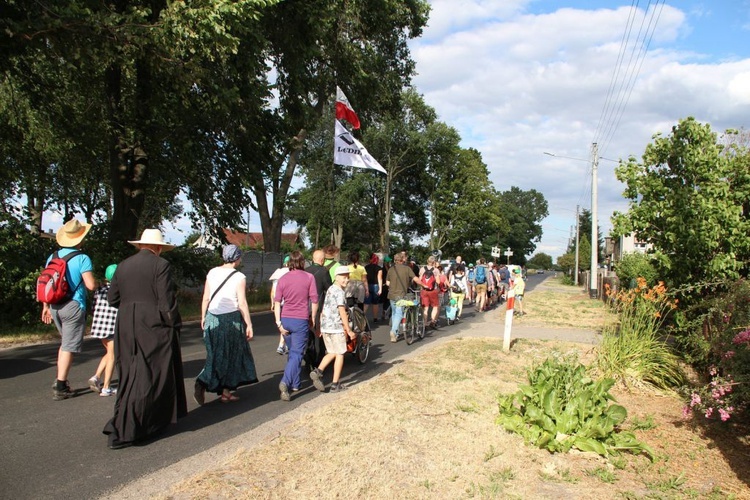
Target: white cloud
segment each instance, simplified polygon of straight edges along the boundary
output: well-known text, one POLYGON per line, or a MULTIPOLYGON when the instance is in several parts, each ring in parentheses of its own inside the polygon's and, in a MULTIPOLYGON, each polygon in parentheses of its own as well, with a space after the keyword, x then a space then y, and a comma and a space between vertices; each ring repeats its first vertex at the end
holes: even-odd
MULTIPOLYGON (((433 1, 432 21, 423 38, 411 44, 419 75, 413 81, 428 103, 438 111, 440 119, 460 130, 464 145, 480 149, 497 189, 505 190, 512 186, 541 191, 550 204, 550 217, 544 221, 545 235, 537 250, 557 256, 564 251, 577 204, 590 209, 590 163, 542 155, 544 151, 588 160, 593 139, 602 140, 602 156, 615 159, 641 155, 655 132, 667 133, 679 119, 691 116, 710 122, 715 131, 750 125, 750 59, 717 62, 714 56, 677 49, 692 30, 687 13, 665 5, 659 16, 658 25, 636 80, 634 70, 630 81, 635 83, 627 101, 621 101, 623 112, 615 134, 597 134, 597 127, 613 76, 631 7, 589 10, 567 9, 535 15, 527 12, 528 2, 473 2, 433 1)), ((614 177, 614 164, 602 161, 599 170, 599 222, 606 235, 612 211, 628 208, 621 194, 624 188, 614 177)), ((650 18, 641 9, 633 22, 632 45, 642 21, 650 18)), ((628 49, 623 62, 627 65, 632 53, 628 49)))

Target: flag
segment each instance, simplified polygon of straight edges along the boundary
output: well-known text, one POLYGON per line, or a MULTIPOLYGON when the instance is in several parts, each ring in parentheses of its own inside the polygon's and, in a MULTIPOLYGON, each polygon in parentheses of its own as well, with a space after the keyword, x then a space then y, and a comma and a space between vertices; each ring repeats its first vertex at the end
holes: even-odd
POLYGON ((387 172, 368 152, 362 144, 352 136, 350 132, 337 120, 335 120, 334 157, 334 163, 340 165, 361 168, 373 169, 386 174, 387 172))
POLYGON ((354 129, 360 129, 360 122, 358 117, 350 104, 348 99, 341 89, 337 85, 336 90, 336 97, 335 108, 336 120, 345 119, 352 125, 354 129))

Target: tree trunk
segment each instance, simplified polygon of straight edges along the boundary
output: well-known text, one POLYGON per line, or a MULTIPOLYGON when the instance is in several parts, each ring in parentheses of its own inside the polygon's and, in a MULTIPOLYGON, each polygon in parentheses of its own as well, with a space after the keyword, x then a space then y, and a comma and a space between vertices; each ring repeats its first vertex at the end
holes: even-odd
POLYGON ((293 140, 286 167, 281 178, 277 177, 272 181, 273 212, 272 214, 268 202, 265 182, 261 176, 257 176, 252 185, 252 190, 255 197, 263 235, 264 251, 269 252, 278 252, 281 248, 281 239, 284 217, 284 208, 301 150, 307 137, 307 131, 303 128, 293 140))
POLYGON ((343 223, 338 223, 334 229, 332 234, 333 242, 332 242, 337 248, 341 249, 343 238, 343 223))
POLYGON ((389 255, 390 251, 389 244, 390 246, 390 237, 389 237, 391 213, 391 195, 393 178, 392 173, 392 169, 388 167, 387 171, 385 195, 385 203, 383 227, 380 238, 380 245, 384 254, 389 255))
POLYGON ((46 165, 40 165, 38 171, 36 178, 36 182, 34 186, 29 186, 27 190, 27 208, 29 215, 30 233, 39 236, 42 232, 42 226, 45 198, 45 190, 48 168, 46 165))

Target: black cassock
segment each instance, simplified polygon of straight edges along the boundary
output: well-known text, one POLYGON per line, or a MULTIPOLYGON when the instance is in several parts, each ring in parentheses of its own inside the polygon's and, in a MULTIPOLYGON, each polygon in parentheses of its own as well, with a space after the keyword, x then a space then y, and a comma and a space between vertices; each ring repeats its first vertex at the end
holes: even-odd
POLYGON ((115 358, 118 369, 119 382, 113 417, 106 425, 103 432, 109 436, 109 447, 118 447, 146 439, 187 414, 179 336, 181 321, 176 302, 175 291, 171 276, 169 262, 148 250, 144 249, 119 264, 112 279, 108 297, 109 303, 118 308, 115 336, 115 358))

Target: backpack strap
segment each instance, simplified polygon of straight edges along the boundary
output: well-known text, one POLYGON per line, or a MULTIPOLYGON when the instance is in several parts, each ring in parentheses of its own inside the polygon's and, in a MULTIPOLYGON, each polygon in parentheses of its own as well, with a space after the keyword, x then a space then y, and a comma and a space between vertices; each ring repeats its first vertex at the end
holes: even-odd
POLYGON ((208 307, 215 296, 233 275, 239 272, 236 268, 234 271, 229 274, 217 288, 213 293, 210 298, 207 307, 208 307))
MULTIPOLYGON (((61 258, 66 264, 66 279, 70 284, 70 278, 69 271, 67 267, 69 260, 76 256, 83 254, 83 252, 79 250, 75 250, 63 257, 59 257, 59 250, 53 254, 52 258, 61 258)), ((71 298, 83 282, 83 279, 81 279, 74 289, 69 290, 70 298, 71 298)))

